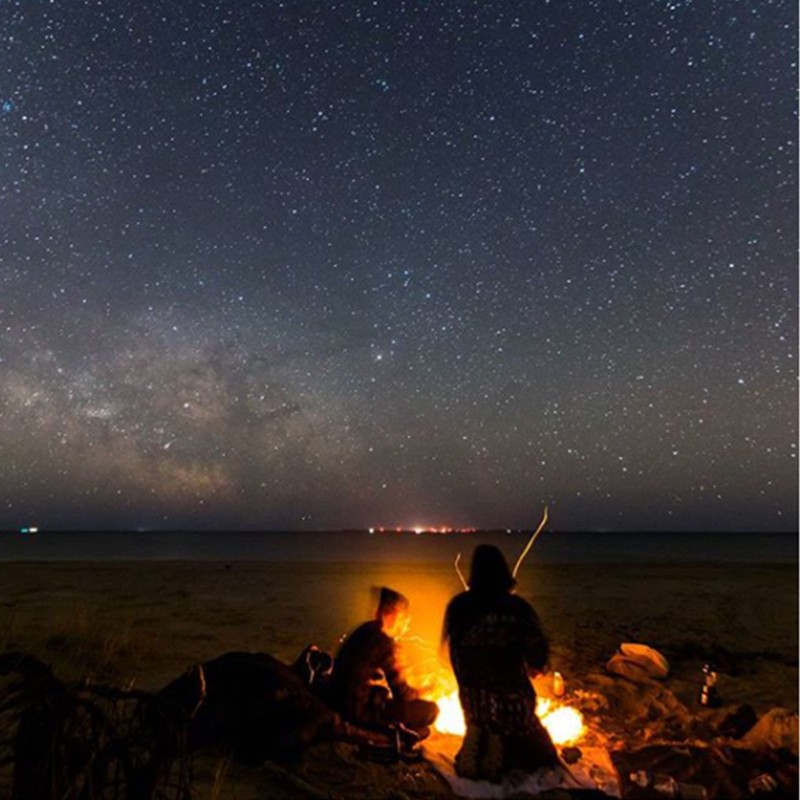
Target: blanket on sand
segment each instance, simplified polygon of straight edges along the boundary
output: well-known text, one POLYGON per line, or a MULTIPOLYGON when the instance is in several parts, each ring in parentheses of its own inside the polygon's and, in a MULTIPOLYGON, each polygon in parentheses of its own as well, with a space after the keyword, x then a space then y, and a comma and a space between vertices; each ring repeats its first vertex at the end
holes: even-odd
POLYGON ((608 752, 602 748, 582 748, 582 758, 574 765, 539 770, 533 773, 512 771, 501 784, 494 784, 487 781, 475 781, 460 777, 456 774, 454 760, 462 739, 454 736, 436 735, 425 745, 424 751, 426 759, 459 797, 498 800, 505 798, 520 798, 537 795, 553 789, 576 790, 598 790, 607 796, 619 798, 621 794, 617 774, 608 752))

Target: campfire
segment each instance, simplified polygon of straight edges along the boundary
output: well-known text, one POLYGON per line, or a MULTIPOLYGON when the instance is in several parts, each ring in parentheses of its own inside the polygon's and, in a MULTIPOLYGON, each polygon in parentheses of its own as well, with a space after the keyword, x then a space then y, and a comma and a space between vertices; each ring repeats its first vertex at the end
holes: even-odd
MULTIPOLYGON (((439 713, 434 725, 435 730, 439 733, 462 737, 466 734, 466 726, 453 673, 440 665, 433 670, 433 674, 424 675, 419 683, 428 689, 426 696, 437 704, 439 713)), ((569 745, 579 741, 588 733, 581 712, 577 709, 562 702, 554 697, 538 696, 536 703, 536 713, 555 745, 569 745)), ((548 520, 548 508, 545 506, 541 521, 517 560, 512 573, 515 579, 520 567, 548 520)), ((464 589, 468 592, 468 583, 460 568, 461 553, 457 553, 454 563, 454 567, 464 589)), ((413 636, 416 643, 426 650, 423 640, 413 636)), ((426 658, 422 663, 429 664, 434 658, 426 658)), ((548 679, 550 687, 553 682, 548 679)), ((559 673, 553 673, 560 678, 559 673)))
MULTIPOLYGON (((565 745, 572 744, 580 740, 586 732, 582 714, 576 709, 553 699, 538 697, 535 711, 556 745, 565 745)), ((439 715, 433 727, 440 733, 461 736, 466 733, 466 726, 457 691, 451 688, 455 680, 442 677, 439 681, 439 691, 434 691, 434 698, 439 708, 439 715)))

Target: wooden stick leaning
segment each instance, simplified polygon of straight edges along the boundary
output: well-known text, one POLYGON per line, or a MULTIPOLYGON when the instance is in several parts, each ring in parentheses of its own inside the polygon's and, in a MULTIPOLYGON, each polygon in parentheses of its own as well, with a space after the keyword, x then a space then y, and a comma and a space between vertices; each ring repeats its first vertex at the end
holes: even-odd
POLYGON ((513 569, 512 575, 515 579, 519 569, 524 559, 527 555, 534 543, 536 539, 542 531, 548 519, 548 507, 545 506, 541 522, 529 540, 525 548, 519 557, 513 569))
MULTIPOLYGON (((512 577, 516 578, 517 573, 524 559, 532 547, 535 541, 543 529, 548 519, 548 506, 545 506, 542 518, 536 530, 532 535, 523 551, 519 557, 515 565, 512 573, 512 577)), ((454 567, 456 572, 465 591, 469 589, 468 584, 460 568, 461 553, 459 552, 456 556, 454 563, 454 567)))
POLYGON ((455 558, 454 566, 460 580, 465 591, 469 590, 468 589, 468 584, 463 574, 460 569, 459 565, 461 557, 460 551, 455 558))

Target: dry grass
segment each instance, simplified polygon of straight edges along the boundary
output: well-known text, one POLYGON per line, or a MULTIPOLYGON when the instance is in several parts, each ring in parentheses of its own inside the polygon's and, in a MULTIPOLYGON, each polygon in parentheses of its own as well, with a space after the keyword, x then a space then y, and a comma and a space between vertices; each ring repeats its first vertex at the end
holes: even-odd
POLYGON ((76 604, 67 609, 57 608, 40 618, 36 630, 32 630, 17 613, 0 620, 0 652, 19 651, 30 652, 54 665, 57 672, 70 678, 89 677, 119 685, 130 686, 138 674, 158 649, 158 637, 153 630, 136 622, 132 617, 104 615, 92 610, 85 604, 76 604))
MULTIPOLYGON (((192 666, 232 650, 261 651, 289 662, 310 642, 335 651, 340 636, 372 613, 370 587, 387 583, 410 596, 414 613, 413 631, 429 644, 438 644, 444 604, 460 587, 452 565, 279 564, 239 563, 82 564, 76 563, 0 564, 0 648, 35 654, 67 682, 91 675, 99 684, 157 690, 192 666)), ((739 671, 720 675, 720 688, 727 703, 750 703, 760 715, 775 704, 797 710, 798 568, 763 565, 624 565, 544 567, 529 557, 520 573, 520 593, 534 603, 551 638, 553 667, 562 670, 570 687, 580 688, 587 675, 602 675, 605 662, 623 640, 643 641, 667 654, 674 672, 669 685, 684 702, 694 702, 702 662, 717 653, 729 653, 739 671)), ((223 783, 224 766, 205 756, 196 762, 198 797, 286 797, 259 773, 234 764, 223 783)), ((343 775, 363 766, 349 764, 343 775)))

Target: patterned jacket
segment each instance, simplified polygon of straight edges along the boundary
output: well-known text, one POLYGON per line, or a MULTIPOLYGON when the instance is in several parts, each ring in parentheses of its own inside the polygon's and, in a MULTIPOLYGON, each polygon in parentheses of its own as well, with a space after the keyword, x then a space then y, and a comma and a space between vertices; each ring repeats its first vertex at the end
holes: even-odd
POLYGON ((468 723, 502 731, 523 733, 535 724, 535 693, 529 678, 547 664, 549 647, 537 615, 531 605, 521 598, 506 592, 485 596, 468 591, 455 597, 448 606, 445 618, 445 633, 449 641, 451 659, 459 687, 460 697, 468 723))

